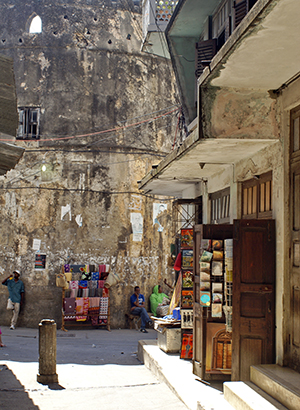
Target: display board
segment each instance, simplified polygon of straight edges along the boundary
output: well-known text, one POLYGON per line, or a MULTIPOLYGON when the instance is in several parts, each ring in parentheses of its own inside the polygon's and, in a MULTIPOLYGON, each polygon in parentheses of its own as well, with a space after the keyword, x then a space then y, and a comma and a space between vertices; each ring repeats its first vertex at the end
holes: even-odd
POLYGON ((181 348, 180 357, 181 359, 192 360, 193 356, 193 265, 194 261, 193 252, 193 229, 181 229, 181 252, 182 256, 181 261, 181 301, 180 305, 181 323, 181 348))

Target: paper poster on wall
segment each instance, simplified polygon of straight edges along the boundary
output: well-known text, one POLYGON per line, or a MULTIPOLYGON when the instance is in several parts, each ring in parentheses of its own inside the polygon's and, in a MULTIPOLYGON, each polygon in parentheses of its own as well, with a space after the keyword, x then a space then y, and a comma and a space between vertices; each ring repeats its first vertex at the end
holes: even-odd
POLYGON ((164 227, 161 224, 158 219, 158 216, 167 210, 167 204, 161 203, 154 203, 153 206, 153 225, 158 224, 158 232, 163 232, 164 227))
POLYGON ((133 241, 142 241, 143 229, 143 218, 141 213, 137 213, 135 212, 130 214, 130 219, 132 227, 133 239, 133 241))
POLYGON ((65 205, 67 206, 62 206, 61 209, 61 220, 63 220, 65 216, 65 215, 69 215, 69 221, 73 220, 72 219, 71 212, 71 205, 69 204, 65 205))
POLYGON ((38 270, 44 270, 46 265, 46 254, 41 254, 39 253, 35 255, 35 269, 38 270))
POLYGON ((32 246, 33 250, 39 251, 41 248, 40 249, 41 241, 42 240, 37 239, 33 239, 33 244, 32 246))
POLYGON ((131 195, 131 200, 129 204, 128 209, 133 210, 140 211, 142 207, 142 197, 137 195, 131 195))

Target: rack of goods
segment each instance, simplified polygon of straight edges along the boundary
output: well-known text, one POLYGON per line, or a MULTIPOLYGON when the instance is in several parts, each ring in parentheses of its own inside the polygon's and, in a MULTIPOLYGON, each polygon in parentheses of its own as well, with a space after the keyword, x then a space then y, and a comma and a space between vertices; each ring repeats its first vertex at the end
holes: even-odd
POLYGON ((182 283, 181 290, 181 301, 180 305, 181 325, 181 343, 180 358, 183 359, 192 360, 193 356, 193 264, 194 260, 193 255, 193 229, 181 229, 181 251, 182 255, 181 276, 182 283))
POLYGON ((62 330, 66 330, 66 327, 79 326, 105 327, 110 331, 110 300, 109 289, 106 285, 109 273, 109 265, 73 265, 65 264, 62 268, 62 273, 65 279, 65 285, 62 291, 62 330))
POLYGON ((194 333, 193 346, 193 372, 203 380, 250 380, 250 366, 259 363, 273 363, 275 355, 275 303, 275 224, 273 220, 234 220, 233 224, 215 225, 194 225, 194 305, 193 328, 194 333))

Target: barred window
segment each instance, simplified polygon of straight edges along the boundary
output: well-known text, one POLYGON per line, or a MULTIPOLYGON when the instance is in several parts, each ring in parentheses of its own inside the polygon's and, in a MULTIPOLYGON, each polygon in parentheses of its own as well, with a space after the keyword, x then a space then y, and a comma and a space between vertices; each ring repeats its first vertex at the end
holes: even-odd
POLYGON ((40 138, 39 134, 40 108, 24 107, 18 109, 19 113, 19 126, 17 134, 17 139, 38 139, 40 138))

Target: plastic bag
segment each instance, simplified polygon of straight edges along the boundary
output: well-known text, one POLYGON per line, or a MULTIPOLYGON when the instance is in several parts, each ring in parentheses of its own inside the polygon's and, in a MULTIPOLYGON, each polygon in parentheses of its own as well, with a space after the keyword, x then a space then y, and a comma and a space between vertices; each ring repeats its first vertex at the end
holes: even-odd
POLYGON ((14 309, 14 305, 11 300, 10 297, 7 302, 7 310, 13 310, 14 309))
POLYGON ((65 276, 64 273, 58 273, 60 274, 56 274, 56 286, 59 287, 66 289, 68 289, 69 286, 65 276))

